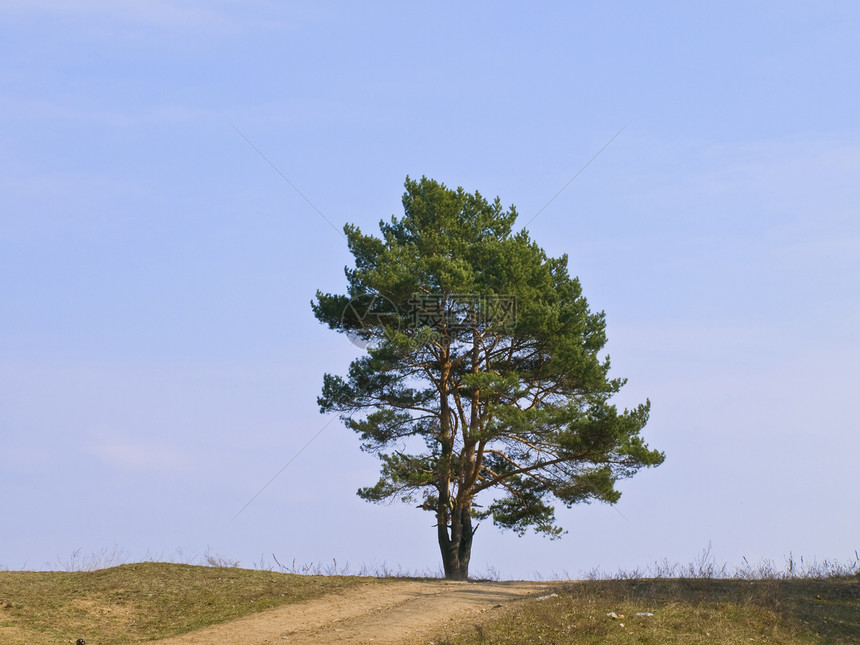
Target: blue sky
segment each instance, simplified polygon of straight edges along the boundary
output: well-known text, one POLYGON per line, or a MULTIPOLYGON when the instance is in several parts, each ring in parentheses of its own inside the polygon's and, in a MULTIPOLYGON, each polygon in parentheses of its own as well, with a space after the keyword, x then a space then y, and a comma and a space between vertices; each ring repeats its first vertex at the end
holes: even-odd
POLYGON ((354 492, 375 479, 376 463, 336 419, 234 520, 230 520, 328 421, 314 404, 325 372, 342 373, 359 350, 315 321, 308 305, 315 291, 344 291, 345 241, 233 128, 238 128, 339 230, 347 221, 370 231, 400 209, 404 177, 424 175, 516 205, 533 238, 552 255, 567 254, 593 308, 606 311, 614 374, 630 379, 618 404, 653 401, 647 441, 667 454, 665 465, 624 482, 617 507, 591 505, 558 512, 569 534, 555 542, 479 528, 472 569, 496 568, 505 578, 634 566, 665 558, 686 563, 710 543, 717 558, 732 563, 797 555, 848 560, 860 546, 857 389, 860 384, 860 60, 860 9, 850 2, 594 3, 420 5, 343 3, 7 0, 0 4, 0 507, 0 566, 42 568, 73 552, 119 547, 132 559, 218 552, 249 565, 265 556, 436 569, 440 562, 429 515, 409 508, 367 505, 354 492), (621 134, 548 206, 550 199, 623 127, 621 134))

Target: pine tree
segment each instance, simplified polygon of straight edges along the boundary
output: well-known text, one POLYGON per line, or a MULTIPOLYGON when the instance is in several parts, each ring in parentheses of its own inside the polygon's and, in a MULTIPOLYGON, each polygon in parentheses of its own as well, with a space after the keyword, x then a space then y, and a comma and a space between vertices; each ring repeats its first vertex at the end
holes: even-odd
POLYGON ((318 292, 312 309, 318 320, 366 345, 366 354, 353 361, 345 378, 326 374, 319 403, 322 412, 338 412, 346 425, 360 435, 362 449, 380 457, 381 477, 375 485, 358 490, 359 496, 374 503, 396 498, 434 513, 445 574, 449 579, 467 579, 476 522, 486 518, 521 535, 530 528, 554 538, 562 534, 552 505, 559 501, 567 506, 594 500, 615 503, 620 498, 615 482, 663 462, 663 453, 649 449, 639 434, 647 422, 650 402, 620 412, 609 401, 624 386, 624 379, 609 377, 609 358, 600 356, 606 342, 604 314, 591 312, 577 278, 569 276, 566 256, 551 259, 524 231, 512 232, 517 215, 514 207, 504 210, 498 198, 493 202, 426 178, 417 181, 406 178, 402 217, 380 222, 381 238, 363 234, 356 226, 346 225, 345 232, 356 266, 346 269, 348 293, 340 296, 318 292))

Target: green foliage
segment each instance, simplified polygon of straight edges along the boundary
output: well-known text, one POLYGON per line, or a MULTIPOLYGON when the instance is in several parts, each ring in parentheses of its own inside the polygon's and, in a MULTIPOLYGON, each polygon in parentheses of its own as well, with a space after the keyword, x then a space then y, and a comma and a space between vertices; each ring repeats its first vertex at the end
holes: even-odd
POLYGON ((454 535, 464 515, 492 518, 497 525, 522 533, 529 528, 558 537, 553 504, 619 500, 615 482, 663 461, 665 455, 648 447, 639 434, 648 420, 649 402, 621 412, 610 402, 625 380, 609 377, 610 361, 601 353, 607 341, 604 312, 591 312, 578 280, 568 274, 567 257, 551 258, 524 231, 513 232, 517 211, 460 189, 452 190, 430 179, 406 180, 402 217, 380 222, 380 238, 365 234, 349 224, 344 229, 356 265, 346 268, 347 294, 318 293, 312 305, 315 316, 330 328, 367 342, 367 353, 353 361, 345 377, 325 375, 319 403, 322 412, 336 411, 360 437, 362 449, 378 455, 382 463, 380 481, 358 493, 369 501, 420 499, 454 535))

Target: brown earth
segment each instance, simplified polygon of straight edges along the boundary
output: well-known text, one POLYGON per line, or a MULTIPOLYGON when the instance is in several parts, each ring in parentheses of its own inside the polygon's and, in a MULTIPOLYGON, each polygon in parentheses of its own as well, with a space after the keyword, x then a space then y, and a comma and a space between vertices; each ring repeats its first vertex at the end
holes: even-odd
POLYGON ((443 637, 492 617, 493 611, 508 603, 528 597, 548 593, 553 583, 515 582, 398 581, 386 584, 361 586, 313 600, 270 610, 231 622, 207 628, 178 637, 155 641, 159 645, 210 645, 224 643, 239 643, 243 645, 282 644, 331 645, 345 643, 352 645, 390 645, 412 643, 432 643, 435 637, 443 637))

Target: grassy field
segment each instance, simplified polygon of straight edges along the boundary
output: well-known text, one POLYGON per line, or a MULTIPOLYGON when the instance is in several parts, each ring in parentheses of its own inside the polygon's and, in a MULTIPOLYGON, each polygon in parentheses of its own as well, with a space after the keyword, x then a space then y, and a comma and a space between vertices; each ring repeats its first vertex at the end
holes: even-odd
POLYGON ((464 628, 437 640, 435 645, 572 645, 644 643, 652 644, 745 643, 799 644, 812 643, 860 643, 860 575, 819 579, 722 580, 718 579, 632 579, 596 580, 565 584, 556 594, 504 608, 489 622, 464 628))
POLYGON ((0 643, 11 645, 43 645, 74 642, 81 637, 92 643, 122 644, 171 636, 237 618, 275 606, 306 600, 359 584, 378 584, 377 579, 349 576, 301 575, 226 567, 194 566, 185 564, 137 563, 88 572, 56 572, 0 571, 0 643))
MULTIPOLYGON (((778 575, 752 580, 695 577, 696 573, 682 577, 645 578, 629 574, 621 579, 583 581, 559 584, 552 595, 494 609, 481 624, 465 625, 436 639, 437 645, 501 645, 629 643, 860 643, 860 578, 859 574, 797 577, 778 575)), ((280 605, 307 600, 359 584, 382 585, 386 579, 337 575, 305 575, 232 567, 158 563, 138 563, 85 572, 0 571, 0 643, 38 645, 73 642, 82 637, 89 643, 119 645, 176 635, 280 605)))

